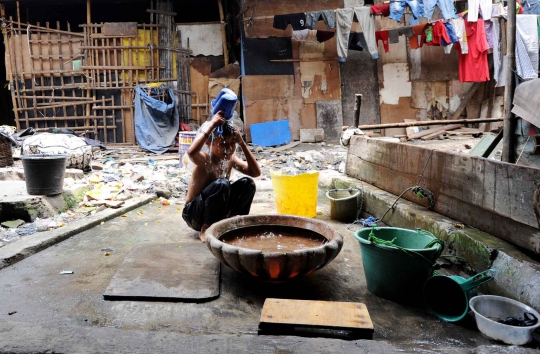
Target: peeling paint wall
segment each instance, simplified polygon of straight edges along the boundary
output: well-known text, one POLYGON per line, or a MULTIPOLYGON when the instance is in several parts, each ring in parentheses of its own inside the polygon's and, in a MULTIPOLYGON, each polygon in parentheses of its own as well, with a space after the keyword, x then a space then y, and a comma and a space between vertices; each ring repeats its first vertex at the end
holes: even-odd
POLYGON ((381 104, 385 103, 397 105, 400 97, 411 97, 412 87, 411 83, 409 80, 409 71, 407 63, 392 63, 383 65, 383 79, 386 86, 380 90, 381 104))

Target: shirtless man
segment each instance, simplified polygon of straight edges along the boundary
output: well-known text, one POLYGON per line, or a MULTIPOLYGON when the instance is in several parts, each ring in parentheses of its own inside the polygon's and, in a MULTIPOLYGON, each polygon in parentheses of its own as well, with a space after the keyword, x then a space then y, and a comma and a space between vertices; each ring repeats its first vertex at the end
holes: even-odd
POLYGON ((261 172, 258 164, 241 135, 238 129, 231 124, 227 124, 222 111, 216 113, 207 124, 203 125, 202 134, 198 134, 187 152, 190 159, 195 165, 188 187, 188 191, 182 217, 191 228, 200 232, 199 237, 205 243, 205 231, 212 224, 223 219, 237 215, 248 215, 255 192, 255 183, 250 177, 244 177, 231 184, 229 179, 233 167, 244 174, 253 177, 258 177, 261 172), (240 146, 246 158, 246 162, 242 160, 235 154, 237 144, 240 146), (202 148, 206 143, 211 153, 201 152, 202 148), (223 125, 223 134, 218 134, 216 127, 223 125))

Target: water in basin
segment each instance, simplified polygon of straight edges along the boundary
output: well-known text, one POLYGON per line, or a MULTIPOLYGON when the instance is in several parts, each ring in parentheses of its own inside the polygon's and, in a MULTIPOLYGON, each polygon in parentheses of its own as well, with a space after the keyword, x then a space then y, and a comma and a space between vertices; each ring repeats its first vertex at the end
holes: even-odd
POLYGON ((297 250, 313 248, 320 246, 328 242, 326 238, 319 233, 309 230, 300 228, 285 226, 276 226, 263 225, 231 230, 220 237, 221 241, 234 246, 251 249, 260 250, 264 253, 284 253, 293 252, 297 250))

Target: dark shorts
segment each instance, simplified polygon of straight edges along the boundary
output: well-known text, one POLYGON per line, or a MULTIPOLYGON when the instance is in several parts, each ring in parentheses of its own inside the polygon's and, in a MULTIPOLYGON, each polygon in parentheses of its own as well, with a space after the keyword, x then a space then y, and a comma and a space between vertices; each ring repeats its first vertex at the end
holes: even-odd
POLYGON ((182 217, 191 228, 197 231, 201 230, 202 225, 206 224, 210 225, 226 218, 238 215, 248 215, 255 193, 256 189, 254 181, 248 177, 244 177, 233 183, 224 178, 218 179, 205 187, 197 197, 190 202, 186 204, 183 210, 182 217))

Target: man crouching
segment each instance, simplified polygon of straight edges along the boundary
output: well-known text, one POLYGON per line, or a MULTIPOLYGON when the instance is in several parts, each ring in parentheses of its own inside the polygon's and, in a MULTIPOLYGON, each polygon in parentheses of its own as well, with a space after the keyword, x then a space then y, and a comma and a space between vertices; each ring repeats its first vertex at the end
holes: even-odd
POLYGON ((253 177, 257 177, 261 174, 259 166, 238 129, 232 124, 227 123, 222 111, 218 111, 207 124, 203 125, 202 131, 194 140, 187 153, 195 167, 189 182, 186 203, 182 215, 187 224, 193 229, 200 232, 199 237, 205 243, 205 232, 208 227, 216 222, 232 216, 249 214, 250 209, 256 189, 254 181, 250 178, 244 177, 233 183, 229 182, 231 171, 233 167, 244 174, 253 177), (245 162, 235 154, 236 144, 240 146, 246 158, 245 162), (206 143, 210 152, 200 151, 206 143), (221 125, 222 133, 217 131, 221 125))

